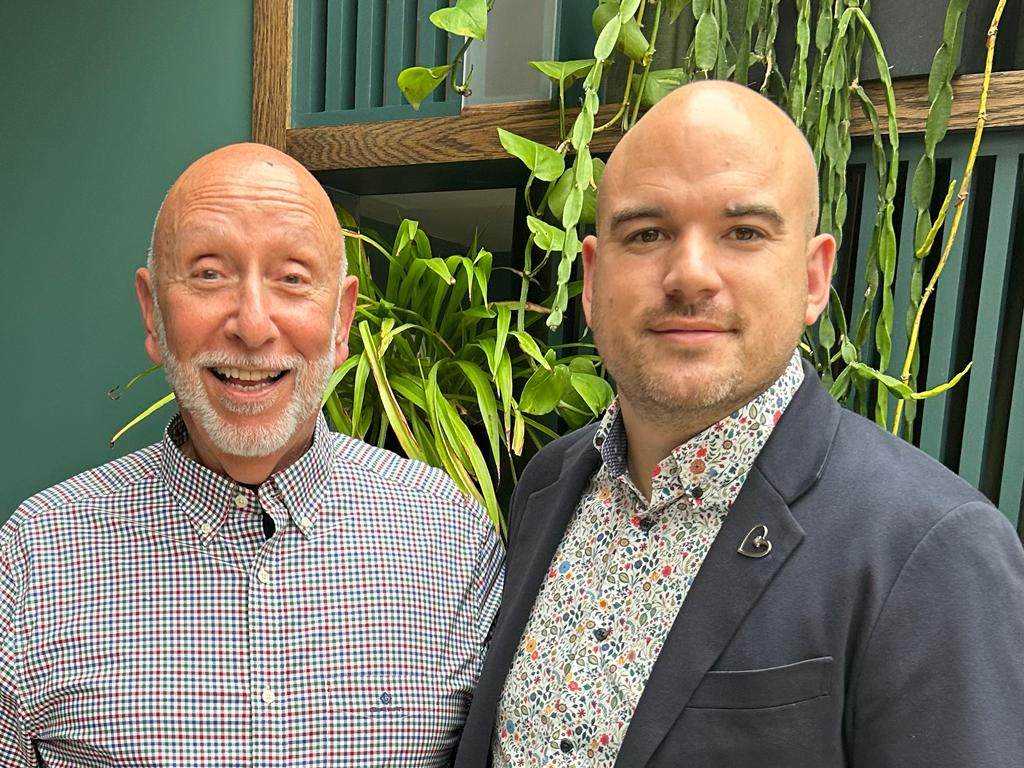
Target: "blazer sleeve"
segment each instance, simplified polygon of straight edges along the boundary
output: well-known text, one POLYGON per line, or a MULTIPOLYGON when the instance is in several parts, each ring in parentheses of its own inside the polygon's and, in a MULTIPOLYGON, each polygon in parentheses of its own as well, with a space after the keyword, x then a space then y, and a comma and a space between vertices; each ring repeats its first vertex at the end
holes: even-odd
POLYGON ((1012 528, 998 511, 984 502, 971 502, 951 510, 922 538, 904 565, 873 628, 862 663, 852 682, 852 755, 855 768, 997 768, 1021 764, 1024 754, 1024 666, 1020 661, 1024 636, 1024 553, 1012 528))

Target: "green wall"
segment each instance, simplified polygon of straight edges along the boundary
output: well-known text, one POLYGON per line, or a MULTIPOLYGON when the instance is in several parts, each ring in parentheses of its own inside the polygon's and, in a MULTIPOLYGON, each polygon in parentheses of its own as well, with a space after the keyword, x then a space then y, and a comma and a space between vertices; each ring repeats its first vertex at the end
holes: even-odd
POLYGON ((66 477, 157 439, 171 409, 166 409, 111 448, 106 443, 116 429, 167 389, 158 373, 114 403, 105 393, 147 366, 133 288, 133 270, 144 262, 153 217, 166 188, 189 161, 217 146, 250 138, 252 0, 148 0, 139 3, 108 0, 59 0, 36 3, 1 0, 0 5, 0 401, 0 522, 27 496, 66 477))

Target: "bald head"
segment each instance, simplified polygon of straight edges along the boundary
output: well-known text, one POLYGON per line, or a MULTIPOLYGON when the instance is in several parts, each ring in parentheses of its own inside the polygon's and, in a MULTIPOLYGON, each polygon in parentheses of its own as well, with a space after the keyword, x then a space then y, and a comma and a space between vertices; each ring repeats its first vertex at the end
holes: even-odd
MULTIPOLYGON (((672 162, 713 151, 734 167, 742 167, 744 163, 758 164, 770 170, 773 184, 783 185, 797 198, 804 213, 808 239, 817 229, 819 196, 817 170, 812 150, 802 133, 785 112, 754 90, 731 82, 710 80, 694 82, 681 87, 660 101, 622 138, 609 160, 602 182, 601 190, 610 188, 639 154, 657 153, 672 162), (670 153, 673 147, 680 150, 679 157, 670 153)), ((605 202, 605 192, 599 192, 599 209, 605 202)))
POLYGON ((251 202, 278 203, 312 217, 322 237, 325 249, 340 258, 342 277, 345 269, 341 232, 330 200, 321 186, 305 167, 289 156, 269 146, 253 143, 241 143, 218 148, 193 162, 176 180, 164 198, 155 221, 148 264, 153 277, 157 278, 162 257, 172 251, 179 237, 183 218, 195 210, 211 204, 215 208, 247 204, 251 202))

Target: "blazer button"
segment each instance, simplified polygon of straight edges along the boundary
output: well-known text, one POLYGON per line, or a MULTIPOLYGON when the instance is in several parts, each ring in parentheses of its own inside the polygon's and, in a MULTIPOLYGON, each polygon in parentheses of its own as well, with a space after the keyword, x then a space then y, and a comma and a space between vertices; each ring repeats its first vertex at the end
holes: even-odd
POLYGON ((655 525, 655 521, 650 518, 645 518, 640 522, 639 526, 644 533, 650 532, 655 525))
POLYGON ((598 642, 602 642, 608 637, 609 633, 607 629, 602 627, 598 627, 593 630, 593 636, 598 642))
POLYGON ((569 739, 562 739, 559 744, 560 751, 566 754, 570 754, 574 749, 574 743, 569 739))

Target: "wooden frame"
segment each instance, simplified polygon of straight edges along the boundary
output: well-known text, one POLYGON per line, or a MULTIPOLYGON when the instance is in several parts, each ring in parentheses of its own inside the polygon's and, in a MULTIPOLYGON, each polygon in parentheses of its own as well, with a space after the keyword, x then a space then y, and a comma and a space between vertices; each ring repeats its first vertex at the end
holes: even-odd
MULTIPOLYGON (((466 107, 459 116, 305 128, 291 128, 292 0, 253 0, 253 93, 252 140, 280 148, 312 170, 386 167, 508 158, 494 130, 499 126, 544 144, 558 143, 558 107, 546 102, 522 102, 466 107)), ((990 128, 1024 127, 1024 71, 993 73, 989 92, 986 125, 990 128)), ((902 133, 923 133, 927 108, 927 78, 912 78, 895 83, 902 133)), ((971 74, 954 79, 954 101, 949 130, 974 129, 983 75, 971 74)), ((613 130, 596 136, 591 148, 596 152, 611 152, 620 137, 613 130)), ((865 83, 865 88, 878 107, 883 127, 886 121, 885 103, 878 83, 865 83)), ((870 134, 870 124, 859 116, 851 124, 852 135, 870 134)), ((597 120, 611 118, 618 105, 605 105, 597 120)))

